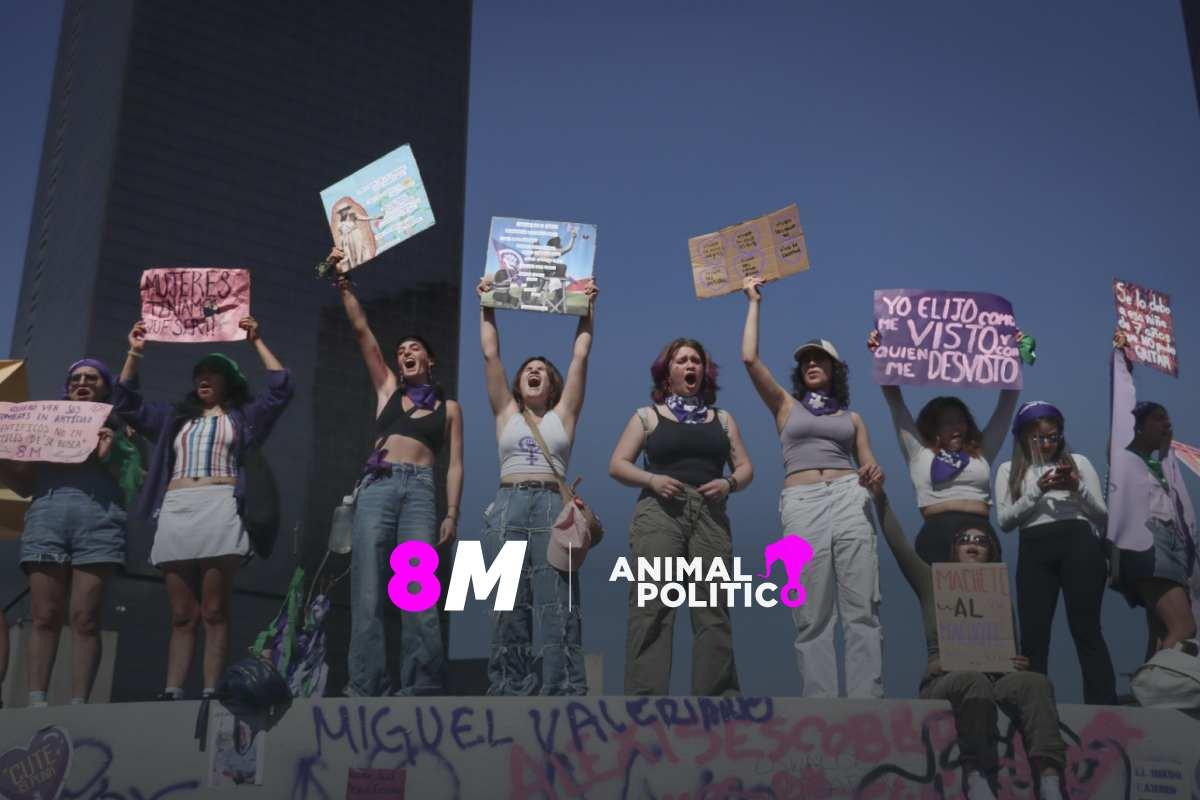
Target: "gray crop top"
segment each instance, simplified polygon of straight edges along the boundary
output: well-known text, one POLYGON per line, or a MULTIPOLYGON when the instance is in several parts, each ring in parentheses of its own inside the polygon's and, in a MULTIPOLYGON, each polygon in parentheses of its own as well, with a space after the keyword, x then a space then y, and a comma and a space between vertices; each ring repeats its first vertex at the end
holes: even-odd
POLYGON ((794 401, 785 425, 779 432, 786 474, 808 469, 854 469, 853 456, 855 442, 855 426, 850 412, 845 410, 832 414, 820 416, 814 415, 800 401, 794 401))

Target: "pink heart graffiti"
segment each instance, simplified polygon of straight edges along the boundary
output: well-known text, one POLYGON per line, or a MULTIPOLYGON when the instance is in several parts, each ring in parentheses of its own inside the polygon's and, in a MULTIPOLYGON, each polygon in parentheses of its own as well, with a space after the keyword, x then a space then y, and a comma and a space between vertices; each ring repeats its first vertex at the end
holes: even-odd
POLYGON ((787 581, 780 588, 780 601, 786 606, 794 608, 802 605, 806 600, 806 592, 800 581, 800 574, 805 565, 812 560, 813 550, 810 544, 800 536, 786 535, 780 539, 764 547, 765 572, 761 577, 769 577, 773 565, 778 561, 783 561, 787 581))

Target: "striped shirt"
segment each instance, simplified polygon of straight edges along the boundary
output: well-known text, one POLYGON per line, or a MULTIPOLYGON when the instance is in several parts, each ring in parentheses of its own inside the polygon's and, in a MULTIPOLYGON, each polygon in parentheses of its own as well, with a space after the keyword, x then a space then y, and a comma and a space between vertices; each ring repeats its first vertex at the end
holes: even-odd
POLYGON ((234 451, 236 432, 233 424, 228 415, 197 417, 185 423, 174 440, 174 461, 171 478, 237 477, 237 467, 234 451))

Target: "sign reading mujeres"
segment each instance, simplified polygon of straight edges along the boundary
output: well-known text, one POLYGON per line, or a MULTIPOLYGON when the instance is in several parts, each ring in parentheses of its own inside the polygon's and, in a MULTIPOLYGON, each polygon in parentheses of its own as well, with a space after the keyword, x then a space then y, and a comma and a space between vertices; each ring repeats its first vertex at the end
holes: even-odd
POLYGON ((239 327, 240 320, 249 315, 250 299, 250 277, 248 269, 216 268, 158 268, 144 270, 141 279, 142 318, 146 326, 148 341, 179 342, 232 341, 246 339, 246 331, 239 327))
POLYGON ((1019 389, 1023 386, 1016 326, 1011 304, 1000 296, 986 293, 907 289, 883 289, 874 292, 874 313, 881 343, 874 351, 874 376, 877 383, 883 385, 971 386, 1019 389))

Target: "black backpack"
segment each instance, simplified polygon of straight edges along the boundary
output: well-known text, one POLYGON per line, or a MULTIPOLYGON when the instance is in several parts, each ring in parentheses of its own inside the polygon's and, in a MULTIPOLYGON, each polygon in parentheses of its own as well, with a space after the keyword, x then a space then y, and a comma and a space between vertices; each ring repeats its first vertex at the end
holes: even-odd
POLYGON ((280 493, 276 479, 260 447, 249 447, 244 451, 242 465, 245 481, 242 520, 249 536, 254 553, 265 560, 272 554, 280 525, 280 493))

